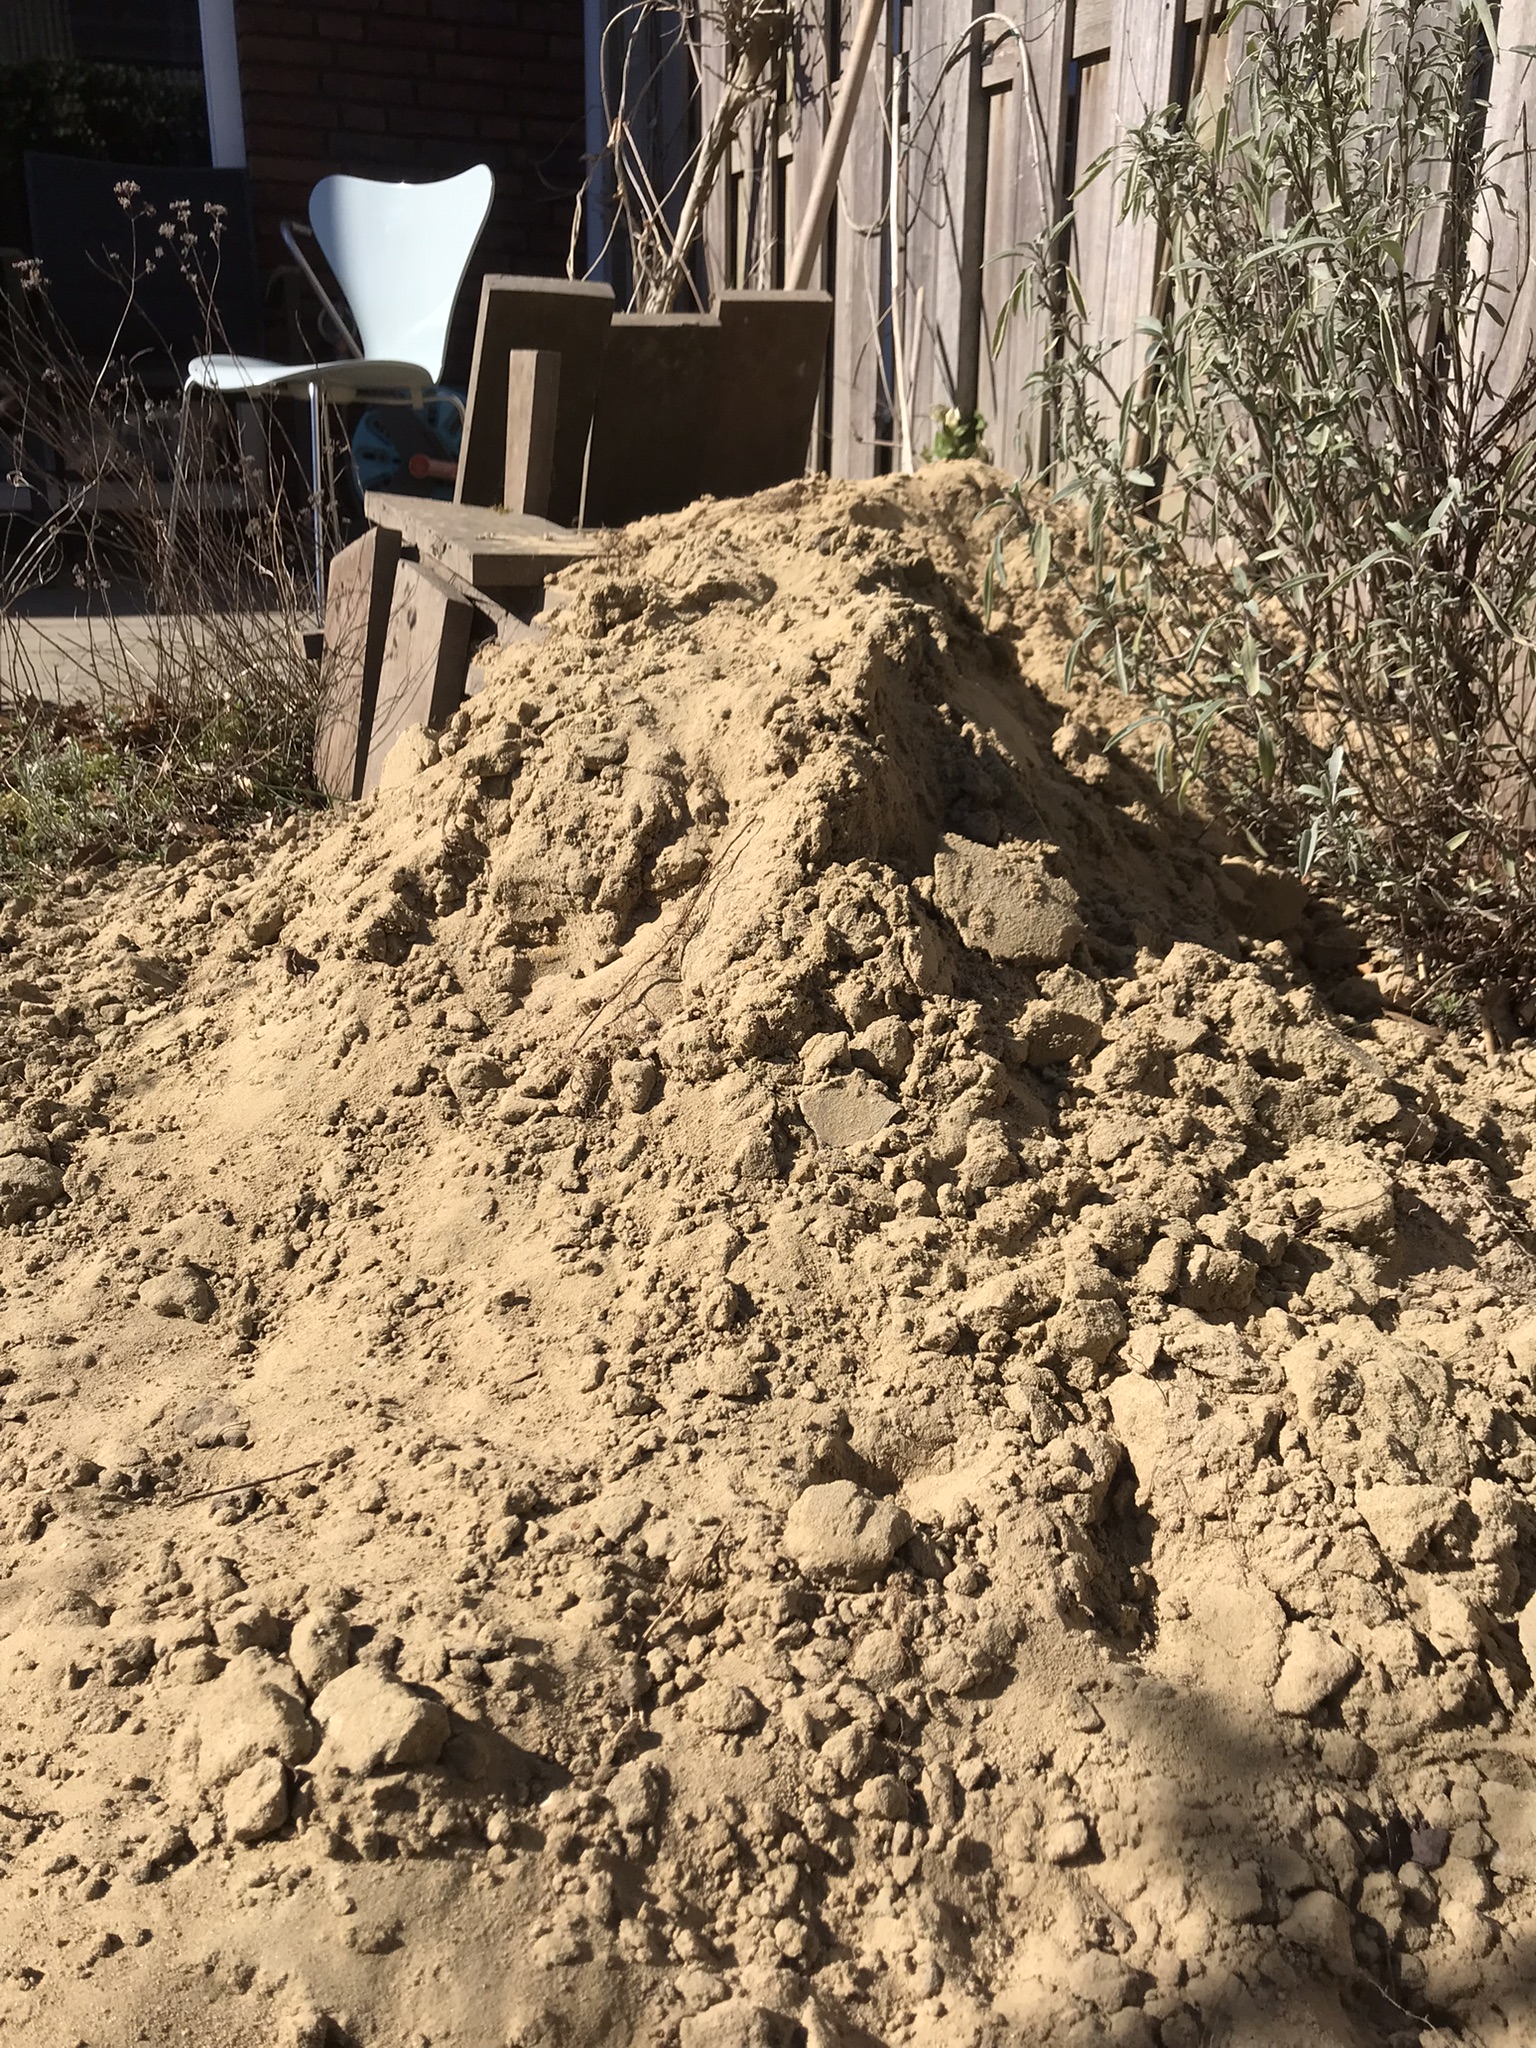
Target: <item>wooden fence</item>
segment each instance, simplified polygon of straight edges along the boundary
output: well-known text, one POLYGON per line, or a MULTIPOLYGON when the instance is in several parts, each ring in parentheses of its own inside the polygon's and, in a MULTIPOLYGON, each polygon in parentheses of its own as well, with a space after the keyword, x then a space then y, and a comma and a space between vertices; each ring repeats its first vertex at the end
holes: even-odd
MULTIPOLYGON (((823 261, 823 282, 834 298, 833 335, 813 463, 855 478, 911 465, 931 438, 935 408, 981 412, 995 459, 1023 467, 1038 453, 1039 424, 1027 407, 1027 381, 1050 337, 1038 320, 1011 321, 994 353, 993 335, 1029 242, 1070 206, 1075 216, 1070 255, 1094 332, 1117 344, 1123 376, 1133 375, 1138 325, 1152 313, 1159 251, 1151 225, 1120 220, 1116 179, 1105 175, 1075 194, 1076 177, 1151 110, 1188 97, 1205 0, 1021 0, 993 10, 974 0, 890 0, 859 106, 823 261)), ((771 107, 738 130, 707 217, 698 283, 706 304, 721 287, 770 287, 782 281, 785 250, 803 213, 833 91, 853 28, 857 0, 817 0, 785 66, 771 107)), ((1490 139, 1523 146, 1535 78, 1536 0, 1504 0, 1489 111, 1490 139)), ((1522 361, 1536 330, 1536 292, 1528 288, 1530 194, 1525 192, 1488 224, 1488 259, 1512 295, 1500 352, 1522 361)), ((1219 11, 1213 19, 1201 97, 1207 108, 1225 99, 1235 36, 1219 11)), ((694 136, 711 115, 727 58, 706 21, 694 136)))
MULTIPOLYGON (((1037 321, 1011 322, 994 354, 993 335, 1028 244, 1060 215, 1076 175, 1127 127, 1181 92, 1203 0, 1026 0, 1013 12, 984 10, 972 0, 892 0, 861 101, 823 265, 836 310, 819 457, 836 474, 856 476, 911 464, 931 437, 937 407, 983 414, 993 454, 1007 464, 1024 462, 1038 430, 1025 405, 1026 380, 1048 338, 1037 321)), ((739 137, 706 235, 710 280, 770 284, 800 210, 854 7, 846 0, 801 39, 779 93, 770 136, 739 137)), ((1156 240, 1145 228, 1118 222, 1113 182, 1101 177, 1081 196, 1072 255, 1095 325, 1107 337, 1130 337, 1152 306, 1156 240)), ((705 52, 705 109, 720 67, 705 52)))

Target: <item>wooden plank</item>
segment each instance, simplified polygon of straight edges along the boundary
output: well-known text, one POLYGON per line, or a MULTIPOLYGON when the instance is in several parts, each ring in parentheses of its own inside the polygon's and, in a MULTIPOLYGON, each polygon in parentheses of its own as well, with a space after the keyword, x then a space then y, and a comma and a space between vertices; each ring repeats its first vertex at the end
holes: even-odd
POLYGON ((416 549, 424 563, 440 562, 475 587, 488 590, 533 586, 563 567, 596 551, 594 538, 567 530, 550 520, 467 505, 449 505, 436 500, 368 492, 364 503, 369 520, 398 530, 406 547, 416 549))
MULTIPOLYGON (((802 22, 795 37, 783 191, 783 235, 787 247, 805 214, 826 125, 827 25, 824 8, 819 18, 802 22)), ((827 437, 827 407, 830 396, 830 351, 825 350, 811 435, 811 462, 814 469, 824 468, 827 437)))
MULTIPOLYGON (((1487 375, 1484 417, 1508 398, 1530 361, 1536 329, 1536 283, 1532 255, 1536 178, 1532 106, 1536 90, 1536 0, 1505 0, 1498 13, 1498 50, 1489 85, 1485 133, 1490 191, 1478 207, 1469 241, 1469 283, 1480 295, 1458 340, 1473 376, 1487 375)), ((1536 795, 1528 768, 1536 724, 1536 689, 1528 656, 1512 644, 1505 671, 1491 679, 1496 709, 1484 729, 1484 743, 1496 763, 1487 790, 1491 801, 1515 829, 1529 832, 1536 820, 1536 795)))
POLYGON ((1213 31, 1208 44, 1205 72, 1200 91, 1190 110, 1191 125, 1203 146, 1212 146, 1217 118, 1231 103, 1234 70, 1243 62, 1243 36, 1230 19, 1213 31))
POLYGON ((748 290, 765 290, 772 285, 775 231, 773 156, 774 129, 773 108, 759 104, 749 109, 737 129, 731 152, 732 165, 742 174, 736 182, 736 273, 731 283, 748 290))
MULTIPOLYGON (((1233 69, 1243 62, 1242 16, 1228 16, 1221 26, 1213 30, 1208 44, 1204 76, 1199 91, 1189 102, 1188 116, 1192 129, 1204 145, 1210 145, 1216 121, 1225 109, 1231 117, 1233 94, 1233 69)), ((1169 462, 1159 500, 1159 516, 1165 525, 1182 530, 1182 545, 1189 558, 1206 564, 1219 559, 1208 506, 1202 497, 1190 498, 1180 479, 1180 444, 1175 442, 1169 452, 1169 462)))
MULTIPOLYGON (((1062 215, 1065 160, 1069 10, 1058 6, 1030 39, 1007 37, 999 43, 992 73, 987 259, 983 275, 983 303, 987 337, 993 336, 1029 246, 1062 215)), ((1039 398, 1026 389, 1028 378, 1040 367, 1051 338, 1049 320, 1043 309, 1010 317, 994 354, 984 363, 983 410, 991 423, 992 453, 1004 465, 1032 472, 1048 458, 1039 398)))
MULTIPOLYGON (((431 564, 431 574, 467 603, 484 628, 488 627, 497 647, 518 644, 527 638, 525 614, 530 616, 544 605, 547 593, 546 585, 528 586, 521 589, 503 589, 501 596, 511 602, 506 605, 482 589, 466 581, 439 560, 431 564)), ((481 629, 476 629, 476 640, 482 637, 481 629)))
POLYGON ((1017 323, 1011 323, 994 350, 998 321, 1021 260, 1010 252, 1021 250, 1029 238, 1024 189, 1023 141, 1019 131, 1028 111, 1024 103, 1028 82, 1020 75, 987 90, 988 171, 986 181, 984 255, 981 274, 983 335, 978 386, 978 409, 988 424, 987 441, 995 460, 1011 470, 1029 468, 1023 417, 1023 372, 1019 367, 1022 339, 1017 323))
MULTIPOLYGON (((691 33, 689 18, 696 10, 657 8, 649 17, 655 36, 655 55, 648 69, 653 81, 648 117, 651 178, 657 194, 677 194, 669 206, 669 218, 675 222, 682 196, 691 181, 696 149, 696 52, 688 46, 691 33)), ((707 283, 701 269, 702 253, 696 244, 690 253, 688 280, 674 302, 675 311, 701 311, 709 304, 707 283)))
POLYGON ((513 350, 550 350, 561 356, 561 404, 556 428, 549 505, 552 517, 571 526, 579 520, 586 447, 613 299, 610 286, 559 279, 490 275, 484 278, 454 501, 467 506, 499 504, 504 485, 507 428, 508 360, 513 350))
POLYGON ((718 370, 721 334, 718 322, 704 315, 618 315, 611 326, 593 420, 584 517, 589 526, 617 526, 647 514, 682 509, 706 490, 708 433, 700 425, 711 417, 718 370))
MULTIPOLYGON (((702 268, 708 294, 707 303, 712 304, 721 289, 737 282, 730 273, 727 258, 731 239, 729 223, 732 200, 730 166, 730 152, 706 204, 702 235, 702 268)), ((697 46, 699 73, 699 133, 706 133, 722 93, 727 61, 724 26, 716 8, 698 9, 697 46)))
POLYGON ((705 451, 704 488, 718 496, 741 496, 802 475, 807 461, 813 417, 820 388, 832 311, 831 295, 821 292, 726 292, 720 298, 714 420, 705 451))
MULTIPOLYGON (((876 40, 841 174, 831 223, 830 248, 823 256, 823 283, 836 265, 830 390, 831 468, 835 475, 867 478, 888 465, 889 453, 877 446, 877 420, 883 389, 881 354, 881 279, 888 172, 885 125, 890 66, 888 26, 882 25, 876 40)), ((843 46, 836 69, 840 73, 853 30, 856 6, 841 8, 843 46)))
MULTIPOLYGON (((1109 87, 1116 142, 1154 111, 1167 105, 1174 93, 1175 66, 1183 25, 1183 8, 1178 0, 1116 0, 1109 68, 1109 87)), ((1136 330, 1152 311, 1159 251, 1156 226, 1150 219, 1128 220, 1118 217, 1120 153, 1117 149, 1113 187, 1114 225, 1110 236, 1103 294, 1097 310, 1097 330, 1113 351, 1105 367, 1116 390, 1128 390, 1140 374, 1147 344, 1136 330)))
MULTIPOLYGON (((1406 276, 1420 282, 1433 278, 1445 262, 1454 260, 1453 211, 1450 202, 1452 168, 1448 154, 1441 156, 1428 166, 1421 165, 1419 172, 1435 196, 1407 237, 1404 262, 1406 276)), ((1417 347, 1428 350, 1443 339, 1443 301, 1437 291, 1426 308, 1422 306, 1411 327, 1417 347)))
POLYGON ((1115 140, 1114 106, 1110 63, 1107 56, 1079 65, 1076 114, 1075 157, 1077 184, 1071 197, 1072 217, 1070 262, 1085 303, 1090 334, 1096 333, 1105 302, 1111 241, 1116 228, 1118 208, 1112 169, 1105 168, 1089 185, 1082 183, 1087 173, 1115 140))
POLYGON ((376 525, 332 558, 328 567, 324 653, 324 703, 317 729, 314 759, 315 781, 334 798, 348 800, 360 795, 373 724, 401 540, 398 530, 376 525))
POLYGON ((981 414, 981 370, 985 355, 982 294, 985 261, 992 97, 985 90, 987 0, 972 0, 973 26, 960 40, 965 52, 966 93, 963 110, 964 166, 961 221, 959 226, 960 288, 956 351, 956 408, 965 419, 981 414))
MULTIPOLYGON (((1116 0, 1079 0, 1073 11, 1071 57, 1079 60, 1105 55, 1110 49, 1114 31, 1116 0)), ((1183 0, 1183 20, 1189 24, 1199 23, 1203 13, 1204 0, 1183 0)), ((1065 7, 1055 9, 1058 22, 1065 16, 1065 7)), ((1223 16, 1227 13, 1223 7, 1218 13, 1223 16)))
POLYGON ((550 350, 513 350, 508 357, 508 385, 503 504, 508 512, 547 517, 553 484, 561 370, 560 354, 550 350))
POLYGON ((367 795, 378 787, 388 755, 400 737, 412 725, 439 731, 464 699, 474 610, 464 598, 423 564, 402 560, 397 567, 374 718, 359 793, 367 795))
POLYGON ((764 289, 775 289, 787 286, 786 270, 800 215, 790 208, 790 185, 798 131, 798 61, 793 40, 782 57, 774 102, 767 174, 770 182, 771 212, 771 233, 765 251, 764 289))
POLYGON ((908 231, 905 354, 911 363, 913 435, 918 451, 929 440, 935 411, 956 404, 961 395, 962 253, 965 239, 966 171, 970 114, 970 42, 973 31, 974 0, 942 0, 916 26, 911 54, 909 161, 905 182, 908 231), (923 292, 920 338, 917 299, 918 286, 923 292))
POLYGON ((1501 192, 1483 205, 1474 232, 1469 260, 1489 281, 1481 318, 1464 343, 1487 369, 1494 401, 1506 397, 1529 361, 1536 336, 1536 274, 1532 263, 1533 209, 1536 205, 1536 137, 1531 110, 1536 89, 1536 0, 1506 0, 1499 13, 1499 49, 1490 84, 1486 128, 1490 180, 1501 192))
POLYGON ((1115 0, 1079 0, 1074 10, 1072 56, 1079 61, 1107 56, 1110 47, 1115 0))
POLYGON ((1086 339, 1106 345, 1105 374, 1117 394, 1129 388, 1140 373, 1145 346, 1137 325, 1151 315, 1159 255, 1156 226, 1149 220, 1129 221, 1121 218, 1122 139, 1154 109, 1167 105, 1173 91, 1176 54, 1182 30, 1183 0, 1115 0, 1110 55, 1079 66, 1072 265, 1086 305, 1086 339), (1114 152, 1105 168, 1085 187, 1082 180, 1107 149, 1114 152))

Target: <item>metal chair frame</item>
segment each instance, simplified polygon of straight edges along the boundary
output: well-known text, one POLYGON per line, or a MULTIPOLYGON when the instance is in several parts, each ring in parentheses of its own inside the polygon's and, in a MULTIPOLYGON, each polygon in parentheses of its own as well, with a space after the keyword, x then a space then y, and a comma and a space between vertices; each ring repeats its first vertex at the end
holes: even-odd
POLYGON ((225 354, 198 357, 187 368, 169 528, 173 539, 181 492, 188 411, 194 390, 253 398, 305 397, 309 407, 313 552, 316 616, 323 624, 325 601, 323 405, 367 397, 419 404, 440 380, 453 308, 494 197, 494 179, 487 165, 482 166, 431 184, 389 183, 337 174, 321 180, 310 195, 310 228, 353 316, 353 332, 285 226, 284 239, 349 353, 338 358, 295 364, 225 354))

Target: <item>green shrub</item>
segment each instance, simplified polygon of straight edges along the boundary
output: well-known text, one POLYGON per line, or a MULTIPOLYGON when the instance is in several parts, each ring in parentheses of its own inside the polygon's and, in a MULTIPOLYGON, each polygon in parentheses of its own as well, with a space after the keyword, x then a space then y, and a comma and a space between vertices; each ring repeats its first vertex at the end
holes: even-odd
POLYGON ((1013 303, 1045 297, 1058 309, 1062 345, 1039 375, 1054 421, 1059 496, 1083 507, 1079 543, 1055 551, 1082 604, 1076 658, 1138 700, 1161 783, 1183 795, 1197 778, 1259 849, 1373 905, 1393 922, 1404 957, 1450 989, 1536 976, 1530 801, 1536 740, 1532 629, 1536 622, 1536 363, 1498 353, 1516 276, 1488 273, 1489 238, 1517 220, 1525 238, 1528 156, 1485 140, 1491 21, 1482 1, 1387 0, 1346 34, 1326 0, 1249 0, 1230 31, 1241 54, 1226 104, 1194 122, 1167 108, 1129 136, 1120 174, 1124 214, 1156 222, 1167 264, 1154 318, 1132 352, 1096 341, 1057 234, 1039 244, 1013 303))
POLYGON ((992 460, 986 442, 986 421, 980 413, 964 414, 957 408, 938 406, 933 409, 934 433, 932 441, 922 452, 925 461, 934 462, 946 460, 992 460))

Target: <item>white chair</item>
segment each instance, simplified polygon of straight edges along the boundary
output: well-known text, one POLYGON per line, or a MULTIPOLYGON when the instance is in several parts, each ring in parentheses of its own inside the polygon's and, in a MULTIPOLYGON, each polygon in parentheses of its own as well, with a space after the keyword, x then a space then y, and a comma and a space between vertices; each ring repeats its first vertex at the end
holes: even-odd
MULTIPOLYGON (((185 437, 186 406, 194 389, 243 398, 307 397, 310 407, 316 612, 323 624, 325 571, 323 534, 321 405, 371 397, 419 404, 440 378, 454 303, 492 202, 495 182, 490 168, 480 165, 454 177, 428 184, 390 183, 343 175, 328 176, 312 190, 309 209, 311 228, 355 319, 359 340, 355 341, 285 229, 285 237, 352 353, 337 359, 296 364, 225 354, 199 356, 188 366, 182 428, 185 437)), ((171 518, 172 532, 181 485, 181 455, 179 449, 171 518)))

